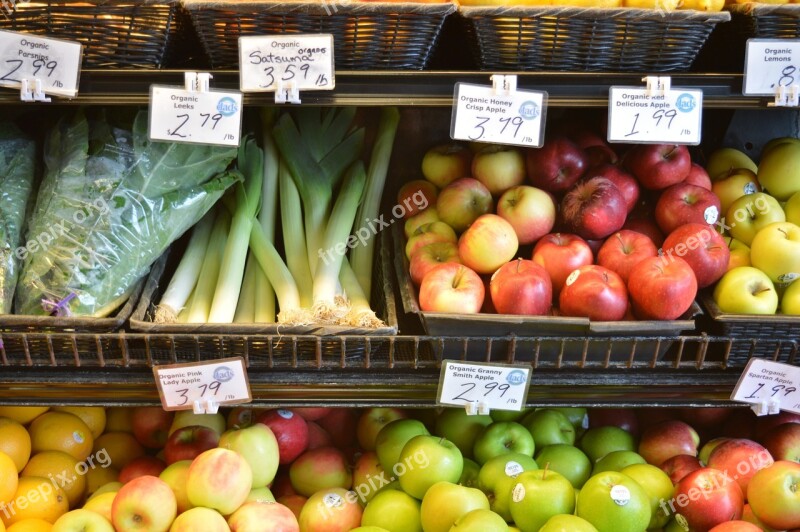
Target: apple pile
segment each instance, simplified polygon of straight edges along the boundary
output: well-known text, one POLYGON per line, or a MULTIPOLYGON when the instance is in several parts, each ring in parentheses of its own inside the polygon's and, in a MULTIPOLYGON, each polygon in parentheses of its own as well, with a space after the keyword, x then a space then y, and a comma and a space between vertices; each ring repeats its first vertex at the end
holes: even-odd
POLYGON ((731 251, 729 269, 714 288, 713 300, 724 313, 769 315, 778 312, 788 315, 800 315, 800 283, 794 282, 800 275, 800 163, 800 139, 782 137, 771 140, 764 146, 758 166, 746 154, 731 148, 719 149, 710 155, 707 166, 708 173, 712 178, 712 189, 719 197, 724 215, 720 223, 731 251))
POLYGON ((704 168, 693 163, 685 145, 639 145, 628 148, 621 158, 597 135, 583 128, 549 137, 540 150, 491 145, 465 147, 454 143, 430 148, 421 160, 424 179, 408 182, 399 190, 398 204, 407 203, 412 194, 425 195, 427 208, 415 212, 405 220, 406 250, 411 280, 419 287, 419 306, 424 311, 460 313, 496 312, 500 314, 575 316, 606 322, 632 319, 673 320, 687 312, 700 288, 712 285, 727 271, 730 253, 725 241, 715 229, 721 205, 704 168))

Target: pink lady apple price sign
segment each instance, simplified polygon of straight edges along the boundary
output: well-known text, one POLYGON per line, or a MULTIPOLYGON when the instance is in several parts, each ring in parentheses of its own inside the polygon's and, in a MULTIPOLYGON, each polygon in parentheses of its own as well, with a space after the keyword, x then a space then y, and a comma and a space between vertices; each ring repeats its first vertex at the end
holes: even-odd
POLYGON ((674 88, 658 92, 649 91, 645 88, 616 86, 609 89, 608 141, 626 143, 663 143, 693 145, 699 145, 701 138, 703 92, 700 90, 674 88))
POLYGON ((470 363, 450 360, 446 360, 442 362, 437 400, 439 405, 466 407, 473 404, 483 412, 494 410, 503 410, 520 411, 526 403, 532 367, 525 365, 470 363))
POLYGON ((731 400, 755 405, 772 406, 772 413, 777 413, 777 409, 800 413, 800 367, 753 357, 747 365, 740 378, 731 396, 731 400))
POLYGON ((226 405, 252 402, 252 398, 245 366, 242 357, 233 357, 206 363, 192 363, 157 366, 153 368, 154 375, 164 411, 197 409, 196 404, 205 405, 226 405))

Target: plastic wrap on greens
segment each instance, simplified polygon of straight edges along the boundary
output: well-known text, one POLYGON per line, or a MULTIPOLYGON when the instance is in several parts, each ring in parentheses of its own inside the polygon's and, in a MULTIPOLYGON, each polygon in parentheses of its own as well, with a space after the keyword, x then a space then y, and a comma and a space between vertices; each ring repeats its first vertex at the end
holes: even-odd
POLYGON ((139 112, 130 131, 114 128, 104 120, 88 121, 83 113, 62 120, 49 134, 44 147, 45 174, 28 227, 28 243, 32 241, 17 288, 16 312, 20 314, 49 314, 102 317, 108 315, 124 302, 136 284, 168 246, 199 220, 241 175, 225 170, 238 151, 234 148, 152 142, 147 139, 147 112, 139 112))
POLYGON ((23 228, 27 209, 31 198, 35 168, 35 142, 23 134, 17 127, 10 123, 4 121, 0 126, 0 314, 11 313, 13 298, 23 251, 17 249, 22 245, 23 228))

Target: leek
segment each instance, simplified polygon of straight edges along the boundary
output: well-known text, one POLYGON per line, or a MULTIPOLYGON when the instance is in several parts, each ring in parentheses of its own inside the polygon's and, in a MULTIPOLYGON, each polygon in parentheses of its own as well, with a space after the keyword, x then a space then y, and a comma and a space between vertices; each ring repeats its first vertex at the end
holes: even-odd
POLYGON ((250 239, 250 245, 254 256, 267 276, 275 291, 280 309, 278 316, 278 323, 306 323, 305 313, 300 305, 299 293, 294 279, 274 246, 266 237, 260 224, 253 224, 250 239))
POLYGON ((312 306, 312 279, 307 252, 305 233, 303 229, 302 208, 299 194, 293 179, 285 165, 281 163, 279 175, 280 195, 280 205, 282 224, 284 248, 284 253, 286 257, 286 264, 296 280, 300 296, 301 305, 306 309, 312 306))
MULTIPOLYGON (((279 153, 271 132, 274 120, 275 108, 262 108, 262 147, 264 151, 262 192, 262 204, 258 219, 266 237, 270 242, 274 242, 277 204, 279 153)), ((275 298, 275 293, 265 273, 254 259, 253 264, 255 269, 254 276, 254 297, 255 301, 254 316, 254 321, 261 323, 274 323, 276 319, 275 298)))
POLYGON ((207 249, 194 292, 191 305, 186 318, 188 323, 207 323, 213 300, 215 288, 218 280, 227 241, 230 224, 230 216, 226 208, 219 208, 209 240, 207 249))
POLYGON ((256 275, 260 272, 260 268, 251 253, 248 257, 241 291, 234 318, 234 323, 253 323, 255 320, 256 298, 256 275))
POLYGON ((361 286, 352 268, 349 260, 345 257, 342 262, 339 274, 339 278, 349 305, 348 313, 340 324, 362 328, 376 328, 385 326, 384 322, 378 318, 372 309, 370 303, 361 286))

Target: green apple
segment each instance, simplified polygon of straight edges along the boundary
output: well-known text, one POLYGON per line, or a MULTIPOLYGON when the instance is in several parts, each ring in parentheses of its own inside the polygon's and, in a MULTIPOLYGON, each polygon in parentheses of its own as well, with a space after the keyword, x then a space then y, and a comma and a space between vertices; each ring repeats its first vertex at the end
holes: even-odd
MULTIPOLYGON (((576 436, 582 435, 583 432, 588 428, 589 424, 588 412, 587 408, 581 407, 548 407, 547 410, 554 410, 560 412, 566 416, 572 424, 576 431, 576 436)), ((544 409, 543 407, 536 410, 544 409)))
POLYGON ((720 199, 721 212, 726 213, 733 202, 742 196, 760 191, 760 186, 754 171, 744 168, 738 168, 724 174, 718 179, 714 180, 712 184, 712 192, 720 199))
POLYGON ((375 450, 375 443, 378 434, 383 427, 392 421, 408 417, 404 411, 399 409, 387 407, 374 407, 364 410, 358 420, 356 430, 356 434, 358 442, 361 448, 366 451, 370 451, 375 450))
POLYGON ((602 426, 588 429, 579 442, 580 449, 584 451, 592 463, 593 463, 612 451, 623 450, 636 451, 636 443, 634 437, 626 431, 618 427, 612 426, 602 426))
POLYGON ((463 470, 463 457, 458 448, 451 442, 443 438, 426 435, 420 435, 412 438, 403 448, 395 472, 399 480, 402 490, 414 497, 421 500, 429 488, 438 482, 443 481, 454 483, 458 482, 463 470))
POLYGON ((670 518, 670 514, 664 511, 666 505, 662 505, 662 501, 667 501, 671 499, 673 495, 674 488, 670 478, 665 472, 658 467, 650 464, 635 464, 624 468, 620 472, 636 481, 650 498, 651 519, 648 529, 654 529, 662 527, 666 525, 670 518))
POLYGON ((745 153, 733 148, 721 148, 712 152, 709 156, 706 169, 712 180, 722 178, 732 170, 740 168, 745 168, 757 173, 758 167, 745 153))
POLYGON ((492 423, 492 418, 488 415, 468 415, 464 408, 447 408, 438 417, 436 423, 436 434, 446 438, 454 443, 461 451, 465 457, 473 457, 473 448, 475 441, 485 427, 492 423))
POLYGON ((800 277, 800 226, 787 222, 770 224, 757 233, 751 245, 751 259, 752 265, 767 274, 774 283, 781 283, 788 284, 800 277))
POLYGON ((536 448, 541 448, 555 444, 564 444, 573 445, 575 441, 575 428, 565 414, 553 409, 542 409, 531 413, 524 418, 520 423, 527 428, 533 437, 536 448))
POLYGON ((550 518, 538 532, 597 532, 597 529, 589 522, 575 515, 558 515, 550 518))
POLYGON ((499 410, 491 410, 490 415, 493 421, 517 421, 533 410, 532 408, 523 408, 519 411, 499 410))
POLYGON ((478 478, 481 466, 471 459, 464 458, 463 462, 464 462, 461 476, 458 482, 458 484, 469 487, 478 487, 478 478))
POLYGON ((772 223, 785 221, 785 214, 777 200, 768 194, 760 192, 743 196, 732 202, 725 213, 724 225, 728 227, 729 234, 752 248, 751 243, 758 232, 772 223))
POLYGON ((506 532, 510 529, 504 519, 497 514, 489 510, 481 509, 476 509, 464 515, 458 519, 450 529, 450 532, 506 532))
POLYGON ((542 467, 546 467, 559 473, 566 477, 576 489, 581 487, 591 475, 592 467, 592 463, 585 453, 580 449, 571 445, 561 444, 556 444, 541 449, 536 455, 536 462, 542 467))
POLYGON ((635 452, 631 451, 612 451, 601 458, 595 463, 592 471, 592 475, 607 471, 620 471, 624 468, 634 464, 645 464, 646 460, 642 456, 635 452))
POLYGON ((402 491, 388 490, 376 494, 364 509, 361 521, 361 526, 370 526, 381 527, 391 531, 414 532, 423 532, 420 517, 420 502, 402 491))
POLYGON ((788 199, 783 208, 787 221, 796 225, 800 225, 800 192, 796 192, 788 199))
POLYGON ((708 464, 708 460, 711 454, 716 447, 720 444, 730 439, 731 438, 725 437, 717 437, 706 442, 701 448, 698 454, 698 459, 702 462, 703 466, 708 464))
POLYGON ((780 307, 781 312, 786 315, 800 315, 800 282, 794 281, 786 288, 781 298, 780 307))
POLYGON ((516 422, 495 422, 485 428, 475 441, 473 452, 475 459, 479 464, 483 464, 495 456, 515 452, 532 456, 535 449, 534 439, 528 430, 522 425, 516 422))
POLYGON ((170 436, 175 431, 181 428, 189 426, 204 426, 212 429, 220 436, 226 429, 226 419, 221 413, 211 414, 196 414, 191 410, 183 410, 175 413, 169 432, 170 436))
POLYGON ((725 273, 716 286, 713 293, 713 299, 722 312, 733 314, 755 314, 766 315, 775 314, 778 307, 778 295, 770 278, 760 270, 754 267, 744 266, 735 268, 725 273))
POLYGON ((750 253, 750 248, 742 242, 734 238, 727 236, 723 237, 730 251, 730 256, 727 269, 728 271, 736 267, 743 266, 751 266, 750 253))
POLYGON ((676 518, 671 519, 664 528, 664 532, 689 532, 688 523, 685 523, 685 518, 679 514, 676 518))
POLYGON ((271 429, 262 423, 256 423, 243 429, 227 431, 220 438, 218 446, 235 451, 242 455, 251 467, 253 474, 253 488, 265 487, 273 481, 279 465, 279 451, 277 439, 271 429))
POLYGON ((377 456, 384 471, 388 472, 392 472, 395 465, 398 461, 401 452, 406 443, 412 438, 419 435, 428 435, 430 434, 424 424, 419 420, 405 418, 407 419, 397 419, 390 422, 381 428, 376 437, 375 443, 377 456))
POLYGON ((490 502, 490 509, 508 521, 512 521, 509 507, 511 498, 511 490, 516 481, 515 480, 522 472, 527 471, 537 470, 538 466, 535 460, 529 456, 518 453, 509 453, 492 458, 483 465, 480 470, 477 487, 486 494, 490 502))
POLYGON ((265 503, 276 502, 276 500, 270 489, 266 487, 259 487, 251 489, 251 490, 245 502, 260 502, 265 503))
POLYGON ((351 530, 350 532, 391 532, 384 528, 375 526, 361 526, 351 530))
POLYGON ((800 165, 800 143, 794 142, 783 142, 776 145, 765 152, 759 164, 757 173, 759 181, 764 189, 780 201, 786 201, 796 192, 800 190, 800 173, 798 169, 800 165))
POLYGON ((490 504, 485 494, 478 489, 462 486, 445 481, 436 483, 427 490, 422 500, 420 512, 422 527, 426 532, 448 532, 458 519, 469 512, 476 509, 490 510, 490 504))
POLYGON ((760 155, 761 160, 775 147, 785 143, 795 143, 800 142, 800 139, 793 137, 778 137, 771 139, 763 145, 760 155))
POLYGON ((559 514, 573 514, 575 507, 575 499, 574 490, 570 482, 565 477, 554 471, 545 469, 541 470, 524 472, 517 477, 512 489, 510 512, 514 522, 523 532, 536 532, 552 517, 559 514))
POLYGON ((577 515, 593 524, 599 532, 644 531, 648 526, 651 520, 650 497, 638 483, 630 477, 619 472, 608 471, 591 477, 582 488, 577 502, 577 515))

